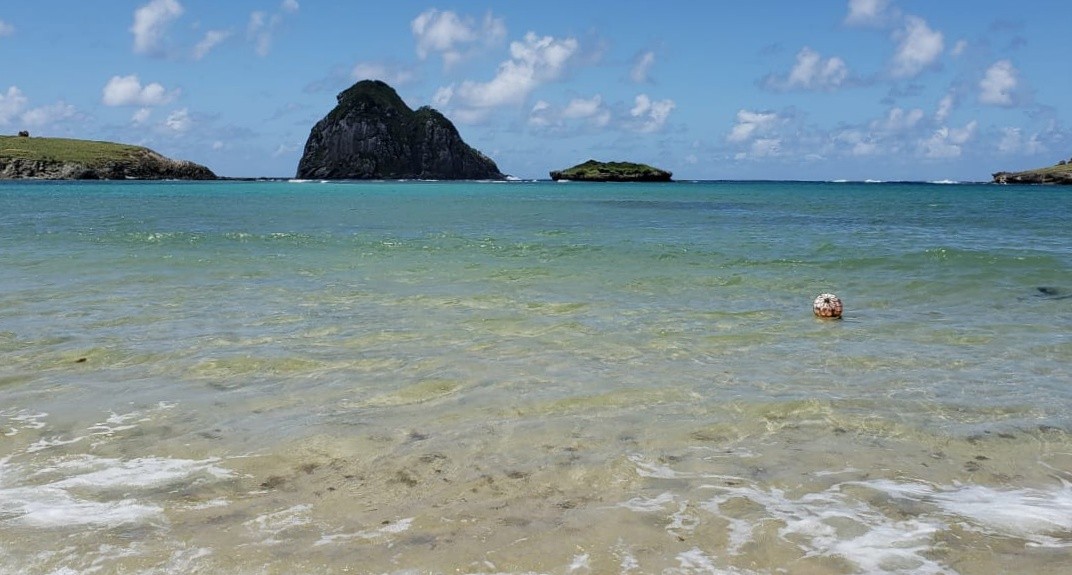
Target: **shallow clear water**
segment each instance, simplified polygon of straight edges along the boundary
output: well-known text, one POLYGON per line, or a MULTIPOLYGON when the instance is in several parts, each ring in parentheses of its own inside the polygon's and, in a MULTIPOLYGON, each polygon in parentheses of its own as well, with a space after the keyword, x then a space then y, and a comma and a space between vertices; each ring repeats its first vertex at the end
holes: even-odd
POLYGON ((622 185, 563 183, 220 183, 0 183, 0 573, 941 573, 1064 573, 1072 560, 1072 311, 1072 194, 1057 188, 972 185, 728 182, 622 185), (843 321, 817 321, 810 310, 813 297, 829 290, 845 300, 843 321))

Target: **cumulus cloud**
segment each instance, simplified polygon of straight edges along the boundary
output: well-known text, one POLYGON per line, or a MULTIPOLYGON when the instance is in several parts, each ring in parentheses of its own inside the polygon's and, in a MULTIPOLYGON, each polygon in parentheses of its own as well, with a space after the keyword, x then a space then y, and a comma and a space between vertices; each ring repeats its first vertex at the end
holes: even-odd
POLYGON ((650 72, 655 62, 655 56, 654 52, 648 51, 637 56, 630 71, 630 79, 635 83, 646 83, 650 81, 650 72))
MULTIPOLYGON (((500 64, 496 76, 487 83, 467 81, 450 90, 451 101, 456 100, 465 110, 461 110, 464 116, 472 119, 480 116, 480 111, 502 106, 522 104, 532 91, 542 84, 558 79, 564 72, 578 51, 578 41, 572 38, 558 39, 548 36, 540 37, 530 31, 522 41, 512 42, 510 46, 511 58, 500 64)), ((448 93, 441 89, 440 94, 448 93)))
POLYGON ((797 53, 795 65, 786 76, 768 76, 764 82, 765 87, 776 90, 834 90, 842 86, 849 75, 848 67, 840 57, 831 57, 824 60, 820 54, 809 47, 804 47, 797 53))
POLYGON ((601 96, 597 95, 589 99, 577 98, 571 100, 563 111, 563 117, 569 119, 582 119, 589 120, 595 125, 600 126, 604 126, 608 124, 611 116, 610 112, 603 103, 601 96))
POLYGON ((875 26, 884 24, 888 16, 887 9, 889 4, 889 0, 849 0, 849 12, 845 19, 846 25, 875 26))
POLYGON ((941 32, 931 29, 924 19, 914 16, 906 16, 903 27, 894 32, 894 38, 898 43, 891 65, 891 74, 896 78, 912 78, 936 62, 944 49, 944 38, 941 32))
POLYGON ((174 111, 169 115, 165 122, 166 127, 176 132, 181 133, 187 132, 192 127, 192 120, 187 109, 183 108, 174 111))
POLYGON ((151 115, 152 111, 150 108, 139 108, 132 116, 131 121, 135 124, 143 124, 148 121, 151 115))
POLYGON ((271 15, 263 11, 255 11, 250 14, 247 26, 247 39, 254 44, 255 51, 259 56, 264 57, 270 53, 278 29, 284 21, 284 14, 293 14, 299 10, 299 3, 295 0, 284 0, 279 7, 279 11, 271 15))
POLYGON ((25 107, 28 101, 19 88, 15 86, 10 86, 6 93, 0 92, 0 125, 7 125, 21 114, 25 107))
POLYGON ((54 104, 27 109, 29 100, 17 86, 10 86, 6 92, 0 92, 0 126, 5 126, 18 121, 20 127, 37 127, 47 125, 77 116, 78 112, 74 106, 61 101, 54 104))
POLYGON ((962 153, 962 147, 974 137, 977 127, 977 122, 973 120, 962 128, 951 128, 943 126, 934 131, 930 136, 920 142, 920 151, 925 157, 935 159, 946 159, 959 157, 962 153))
POLYGON ((528 124, 535 128, 560 132, 572 127, 580 129, 601 129, 610 127, 613 117, 613 112, 605 103, 600 95, 596 95, 591 98, 573 98, 564 108, 557 108, 545 100, 536 101, 529 113, 528 124))
POLYGON ((77 111, 74 106, 63 102, 58 102, 55 104, 34 108, 23 113, 20 118, 23 124, 31 127, 48 125, 60 121, 71 118, 77 115, 77 111))
POLYGON ((15 29, 14 26, 0 19, 0 37, 8 36, 14 33, 15 29))
POLYGON ((655 101, 651 100, 646 94, 636 95, 634 105, 629 114, 635 119, 634 130, 645 133, 657 131, 663 127, 675 106, 674 102, 670 99, 655 101))
POLYGON ((924 117, 924 112, 920 109, 905 110, 899 107, 895 107, 890 109, 882 120, 878 120, 871 123, 872 130, 891 133, 902 132, 910 130, 917 126, 924 117))
POLYGON ((175 94, 169 94, 161 84, 153 82, 143 87, 137 75, 130 75, 126 76, 113 76, 103 89, 102 103, 108 106, 155 106, 169 103, 175 94))
POLYGON ((935 113, 935 120, 940 123, 944 123, 951 113, 956 103, 954 95, 951 91, 943 97, 938 103, 938 107, 935 113))
POLYGON ((1019 83, 1017 68, 1008 60, 1000 60, 989 67, 979 85, 979 101, 984 104, 1009 107, 1015 105, 1015 91, 1019 83))
POLYGON ((998 145, 998 152, 1005 154, 1013 154, 1036 155, 1048 152, 1048 148, 1037 133, 1025 136, 1022 129, 1018 127, 1007 127, 1002 130, 1002 137, 998 145))
POLYGON ((137 53, 153 55, 159 54, 162 50, 162 44, 167 32, 168 26, 183 14, 184 10, 181 4, 176 0, 153 0, 147 4, 137 9, 134 14, 134 22, 130 30, 134 37, 134 51, 137 53))
POLYGON ((735 124, 727 137, 728 141, 736 143, 744 142, 761 135, 768 133, 782 121, 779 115, 773 112, 757 112, 742 109, 737 112, 735 124))
POLYGON ((470 17, 462 17, 451 11, 441 11, 434 9, 429 9, 417 16, 411 23, 411 30, 417 42, 416 50, 420 59, 424 60, 433 54, 439 54, 447 68, 461 61, 468 55, 472 54, 478 47, 497 44, 505 38, 506 28, 502 20, 495 17, 489 12, 479 24, 470 17))
POLYGON ((208 30, 200 42, 195 45, 193 53, 195 60, 200 60, 207 56, 212 49, 230 37, 233 32, 226 30, 208 30))

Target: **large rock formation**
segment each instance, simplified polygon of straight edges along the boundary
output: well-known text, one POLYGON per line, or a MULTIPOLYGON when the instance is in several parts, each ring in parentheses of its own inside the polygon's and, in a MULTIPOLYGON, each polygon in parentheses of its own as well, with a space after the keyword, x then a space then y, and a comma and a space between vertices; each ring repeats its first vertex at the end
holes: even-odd
POLYGON ((139 179, 149 180, 170 179, 195 180, 212 180, 218 177, 205 166, 184 160, 173 160, 147 148, 114 143, 74 139, 0 136, 0 179, 98 180, 139 179))
POLYGON ((298 166, 296 177, 302 179, 505 179, 493 161, 464 142, 451 122, 436 110, 426 106, 415 111, 408 107, 393 89, 382 81, 364 80, 338 94, 338 105, 313 127, 298 166))

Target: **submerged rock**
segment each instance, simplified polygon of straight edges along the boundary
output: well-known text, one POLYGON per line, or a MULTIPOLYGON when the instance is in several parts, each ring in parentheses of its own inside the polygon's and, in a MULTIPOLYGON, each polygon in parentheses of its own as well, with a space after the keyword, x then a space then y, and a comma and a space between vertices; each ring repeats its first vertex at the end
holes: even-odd
POLYGON ((393 89, 382 81, 364 80, 337 95, 338 105, 312 128, 295 176, 301 179, 487 179, 500 180, 505 178, 493 161, 465 143, 452 123, 438 111, 426 106, 415 111, 408 107, 393 89))

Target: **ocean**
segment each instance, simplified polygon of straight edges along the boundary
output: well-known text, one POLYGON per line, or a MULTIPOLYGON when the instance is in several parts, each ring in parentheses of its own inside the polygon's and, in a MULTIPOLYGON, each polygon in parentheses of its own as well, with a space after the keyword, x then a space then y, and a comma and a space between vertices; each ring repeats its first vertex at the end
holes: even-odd
POLYGON ((0 182, 0 573, 67 575, 125 573, 262 575, 307 573, 442 574, 929 574, 1068 573, 1072 564, 1072 196, 1066 188, 927 183, 683 182, 650 185, 534 182, 0 182), (842 320, 816 319, 811 302, 827 291, 845 302, 842 320))

